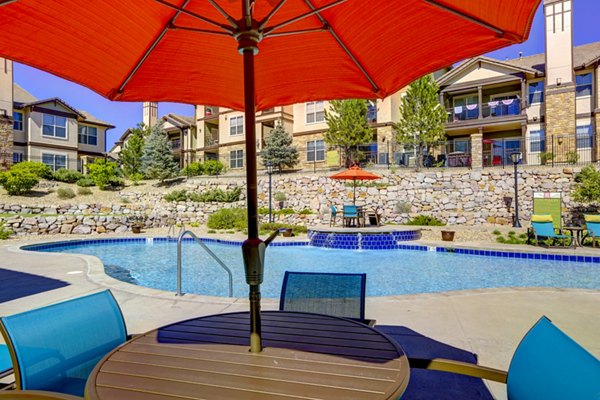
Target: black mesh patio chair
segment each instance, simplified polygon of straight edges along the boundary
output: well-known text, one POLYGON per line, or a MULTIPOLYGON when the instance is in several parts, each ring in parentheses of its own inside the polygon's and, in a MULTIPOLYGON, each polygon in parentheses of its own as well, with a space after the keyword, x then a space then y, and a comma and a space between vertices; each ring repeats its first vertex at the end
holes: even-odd
POLYGON ((365 319, 365 302, 366 274, 362 273, 351 274, 347 273, 332 273, 296 272, 286 271, 281 292, 279 310, 318 313, 353 319, 371 326, 375 325, 375 320, 365 319))

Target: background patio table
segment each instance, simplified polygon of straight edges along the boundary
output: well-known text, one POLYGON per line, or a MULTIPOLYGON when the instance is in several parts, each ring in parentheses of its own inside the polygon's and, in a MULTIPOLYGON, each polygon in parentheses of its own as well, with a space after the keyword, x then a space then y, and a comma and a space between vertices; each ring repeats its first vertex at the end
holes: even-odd
POLYGON ((249 353, 249 313, 230 313, 196 318, 170 325, 137 337, 106 356, 94 369, 86 385, 86 399, 150 399, 184 397, 190 399, 315 399, 397 399, 405 391, 409 377, 409 367, 407 358, 401 348, 385 335, 365 325, 346 319, 317 314, 277 311, 261 312, 264 349, 261 353, 249 353))

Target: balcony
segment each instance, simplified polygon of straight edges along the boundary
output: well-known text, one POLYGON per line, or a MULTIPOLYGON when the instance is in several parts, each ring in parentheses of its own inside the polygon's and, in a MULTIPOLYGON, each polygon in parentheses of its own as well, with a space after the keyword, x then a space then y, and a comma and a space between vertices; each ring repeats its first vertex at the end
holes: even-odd
POLYGON ((181 140, 179 139, 175 139, 177 140, 173 140, 170 142, 171 148, 172 151, 176 151, 181 149, 181 140))
MULTIPOLYGON (((511 99, 505 100, 491 101, 482 105, 481 110, 482 118, 494 118, 521 115, 521 99, 511 99)), ((447 109, 448 117, 448 122, 456 122, 473 120, 479 118, 480 105, 476 104, 460 106, 447 109)))
POLYGON ((218 116, 219 112, 219 108, 215 106, 206 106, 204 112, 204 117, 207 118, 213 118, 218 116))
POLYGON ((204 147, 208 147, 215 146, 219 144, 219 129, 217 128, 214 128, 210 129, 206 129, 206 131, 204 143, 204 147))

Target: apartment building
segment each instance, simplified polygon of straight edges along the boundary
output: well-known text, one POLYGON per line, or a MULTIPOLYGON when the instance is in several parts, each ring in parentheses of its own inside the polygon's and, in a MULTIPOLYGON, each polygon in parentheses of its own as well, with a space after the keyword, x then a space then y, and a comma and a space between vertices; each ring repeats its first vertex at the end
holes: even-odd
POLYGON ((0 121, 0 138, 2 142, 2 157, 0 164, 5 168, 22 161, 42 161, 54 170, 64 168, 83 171, 84 165, 105 154, 106 132, 114 126, 68 104, 59 98, 37 99, 13 81, 12 61, 0 58, 0 113, 3 117, 0 121))
POLYGON ((437 79, 440 86, 440 102, 447 109, 449 118, 445 129, 449 139, 448 156, 448 166, 471 165, 475 167, 483 167, 510 164, 510 153, 521 152, 525 163, 536 165, 552 162, 564 163, 599 161, 600 150, 595 136, 600 133, 599 114, 600 94, 598 90, 599 79, 600 42, 573 47, 573 0, 544 0, 546 53, 502 61, 484 57, 477 57, 469 60, 437 79))

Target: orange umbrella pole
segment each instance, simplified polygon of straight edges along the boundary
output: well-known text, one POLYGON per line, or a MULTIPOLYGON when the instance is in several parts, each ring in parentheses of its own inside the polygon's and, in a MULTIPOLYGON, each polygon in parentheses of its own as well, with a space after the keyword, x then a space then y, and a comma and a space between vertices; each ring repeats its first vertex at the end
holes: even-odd
POLYGON ((246 136, 245 144, 246 152, 248 239, 243 243, 242 248, 246 277, 249 288, 250 316, 250 351, 254 353, 262 352, 260 308, 260 302, 261 298, 260 289, 264 274, 264 256, 266 245, 258 236, 257 178, 255 116, 255 87, 254 56, 258 51, 257 44, 262 37, 253 25, 250 0, 243 0, 243 20, 239 21, 242 26, 236 37, 238 41, 238 49, 243 55, 244 79, 245 124, 246 136))

